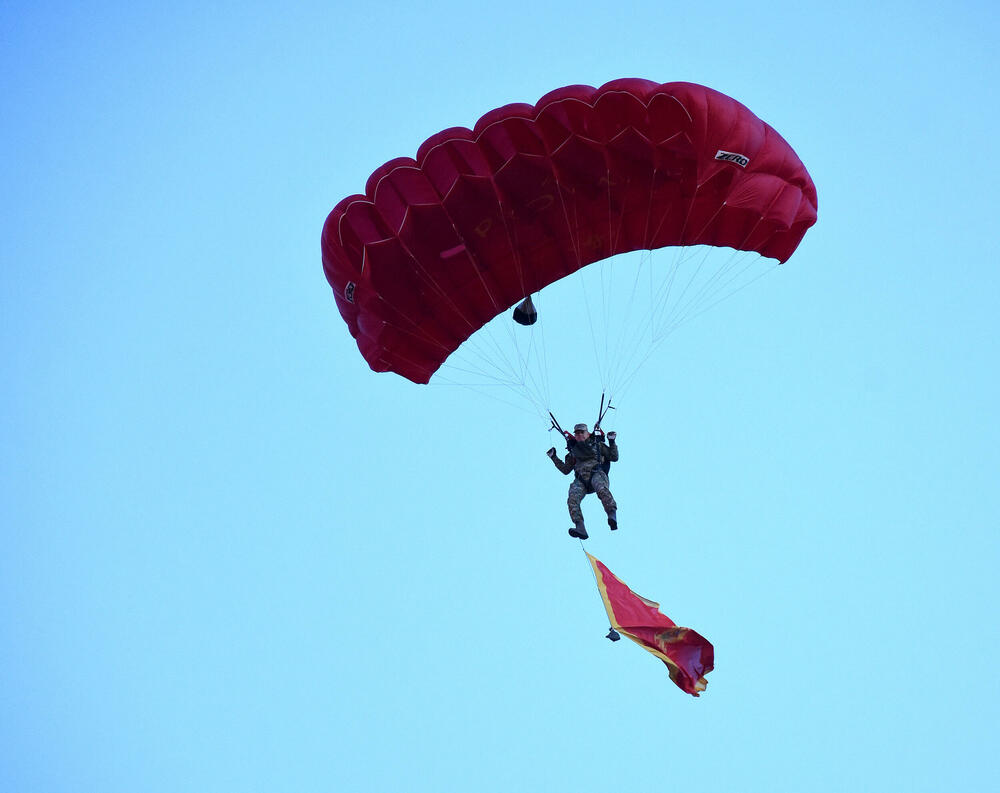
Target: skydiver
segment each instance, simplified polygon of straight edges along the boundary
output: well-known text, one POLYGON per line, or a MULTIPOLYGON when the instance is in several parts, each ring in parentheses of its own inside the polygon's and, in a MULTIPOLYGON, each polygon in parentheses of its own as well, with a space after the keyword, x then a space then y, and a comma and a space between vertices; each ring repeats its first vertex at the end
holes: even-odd
POLYGON ((574 479, 569 488, 567 502, 570 516, 575 526, 569 530, 570 536, 582 539, 588 538, 580 505, 585 493, 596 492, 607 514, 609 527, 612 531, 618 528, 616 511, 617 506, 609 487, 608 471, 611 463, 619 460, 615 431, 607 433, 607 445, 602 440, 604 432, 595 426, 595 434, 590 433, 585 423, 575 424, 573 435, 566 433, 568 453, 561 462, 553 446, 546 453, 559 471, 565 475, 574 472, 574 479))

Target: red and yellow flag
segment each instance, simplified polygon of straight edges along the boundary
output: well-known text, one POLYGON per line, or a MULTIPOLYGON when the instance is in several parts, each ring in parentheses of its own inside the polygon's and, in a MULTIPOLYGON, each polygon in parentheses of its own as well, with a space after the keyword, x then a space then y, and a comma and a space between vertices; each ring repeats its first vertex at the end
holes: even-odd
POLYGON ((587 553, 595 575, 612 627, 662 660, 668 668, 670 677, 677 686, 687 693, 697 696, 707 687, 705 677, 714 667, 714 650, 713 645, 692 629, 680 627, 659 611, 659 605, 636 594, 618 578, 599 560, 587 553))

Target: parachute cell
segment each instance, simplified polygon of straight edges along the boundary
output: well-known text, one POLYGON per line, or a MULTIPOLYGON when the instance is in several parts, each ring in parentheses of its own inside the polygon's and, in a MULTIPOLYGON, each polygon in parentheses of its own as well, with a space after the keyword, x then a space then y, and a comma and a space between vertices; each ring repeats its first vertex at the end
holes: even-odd
POLYGON ((486 113, 471 130, 452 127, 421 144, 416 159, 397 158, 375 170, 364 193, 343 198, 328 216, 322 234, 322 264, 339 309, 364 357, 374 371, 393 371, 417 383, 426 383, 449 355, 485 323, 544 287, 588 264, 623 252, 679 245, 711 245, 756 252, 784 263, 817 217, 817 192, 803 164, 782 137, 740 103, 702 85, 623 79, 599 87, 569 86, 549 93, 535 105, 513 104, 486 113))

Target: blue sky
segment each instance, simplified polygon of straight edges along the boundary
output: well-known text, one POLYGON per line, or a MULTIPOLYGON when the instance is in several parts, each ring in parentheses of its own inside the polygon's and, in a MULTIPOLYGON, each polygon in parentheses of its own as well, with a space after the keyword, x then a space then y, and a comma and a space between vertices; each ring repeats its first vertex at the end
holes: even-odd
MULTIPOLYGON (((366 8, 356 4, 5 4, 0 12, 0 218, 0 354, 4 384, 0 419, 0 789, 14 791, 606 790, 659 784, 707 791, 984 790, 994 781, 1000 689, 993 671, 1000 510, 995 247, 996 14, 988 3, 801 4, 516 3, 478 8, 456 3, 366 8), (533 102, 556 86, 626 77, 700 82, 734 96, 779 130, 807 164, 820 192, 819 220, 789 263, 669 337, 614 418, 623 456, 612 477, 623 530, 608 534, 593 496, 585 502, 595 554, 636 590, 715 643, 717 665, 700 700, 679 693, 658 661, 626 642, 605 642, 606 619, 580 545, 566 536, 565 485, 542 454, 555 440, 537 418, 462 389, 426 387, 369 371, 340 318, 320 269, 319 234, 327 212, 388 158, 414 154, 425 137, 511 101, 533 102)), ((564 421, 590 420, 600 394, 580 387, 554 406, 564 421)), ((573 298, 550 309, 552 326, 573 327, 573 298)))

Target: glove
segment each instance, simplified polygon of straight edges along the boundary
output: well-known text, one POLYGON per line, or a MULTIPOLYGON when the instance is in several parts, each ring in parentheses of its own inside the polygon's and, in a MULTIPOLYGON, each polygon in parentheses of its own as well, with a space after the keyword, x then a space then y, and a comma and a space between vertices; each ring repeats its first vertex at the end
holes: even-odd
POLYGON ((556 451, 555 447, 552 447, 546 452, 547 456, 553 459, 557 458, 556 457, 556 451))
POLYGON ((607 437, 610 442, 615 442, 616 438, 616 432, 614 431, 610 431, 612 432, 607 433, 607 437))

